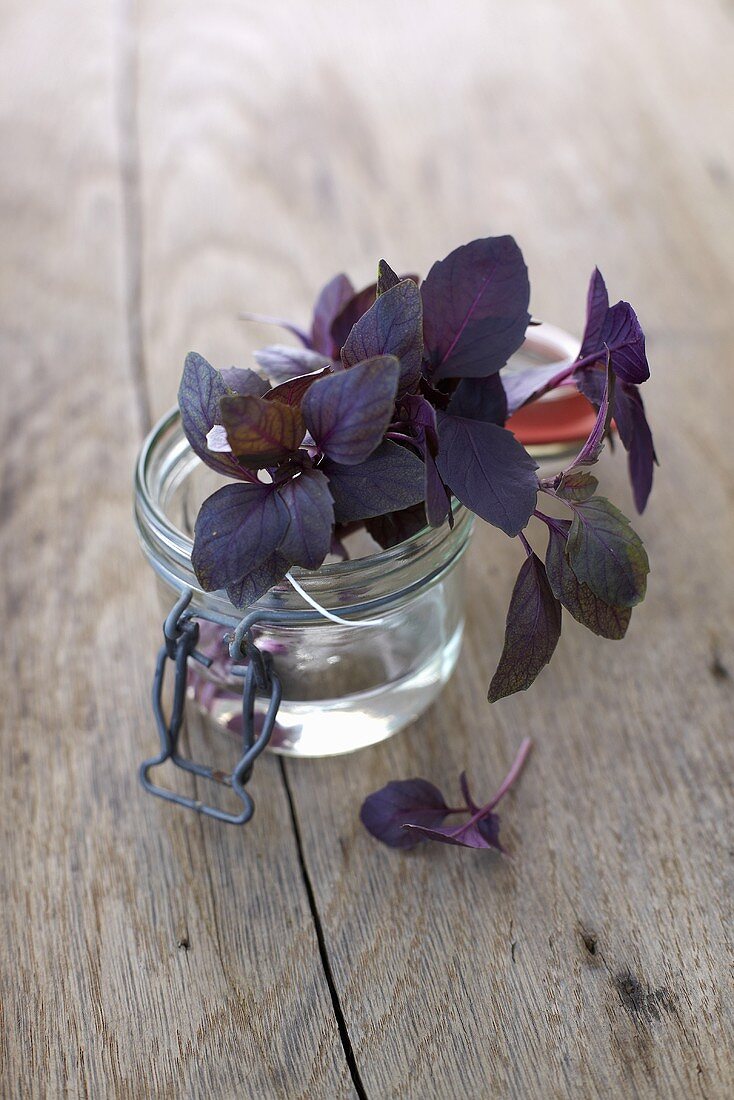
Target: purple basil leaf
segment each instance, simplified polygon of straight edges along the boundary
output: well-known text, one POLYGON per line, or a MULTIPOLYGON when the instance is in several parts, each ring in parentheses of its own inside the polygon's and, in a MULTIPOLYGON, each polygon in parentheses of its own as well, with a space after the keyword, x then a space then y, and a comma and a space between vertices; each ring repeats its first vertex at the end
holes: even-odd
POLYGON ((404 827, 408 822, 429 827, 440 825, 450 811, 440 791, 431 782, 417 778, 408 780, 391 782, 365 799, 360 811, 360 819, 372 836, 390 847, 408 849, 416 846, 422 838, 413 834, 404 827))
POLYGON ((586 501, 595 494, 599 481, 585 469, 573 469, 563 473, 555 489, 556 496, 569 503, 586 501))
POLYGON ((439 416, 439 448, 437 466, 442 479, 460 501, 479 516, 511 536, 517 535, 526 525, 536 505, 538 482, 535 472, 538 466, 510 431, 493 424, 444 414, 439 416))
POLYGON ((424 341, 430 364, 430 380, 434 385, 444 378, 485 377, 501 369, 523 342, 530 317, 528 312, 529 288, 527 270, 520 250, 511 236, 476 240, 453 251, 445 259, 434 264, 421 288, 424 312, 424 341))
POLYGON ((312 343, 314 348, 330 358, 336 358, 339 354, 339 347, 335 347, 331 332, 332 326, 337 316, 353 298, 355 293, 354 287, 348 277, 343 273, 337 275, 324 286, 317 299, 314 308, 312 326, 312 343))
POLYGON ((425 487, 425 507, 426 515, 429 525, 433 527, 440 527, 451 512, 451 498, 450 493, 439 471, 436 459, 429 450, 424 453, 425 487))
MULTIPOLYGON (((508 416, 512 415, 520 408, 527 403, 541 390, 558 375, 560 375, 568 364, 560 361, 548 365, 531 367, 521 371, 509 371, 504 373, 502 377, 507 400, 508 416)), ((582 368, 579 374, 584 373, 582 368)))
POLYGON ((651 431, 646 416, 643 402, 637 387, 624 383, 619 389, 615 403, 615 417, 620 437, 625 448, 628 452, 628 466, 635 504, 639 514, 644 511, 653 484, 653 470, 657 460, 651 431))
POLYGON ((270 325, 280 327, 294 335, 301 343, 305 348, 311 348, 311 340, 309 334, 304 331, 301 327, 294 324, 287 320, 263 314, 246 312, 239 315, 242 320, 253 322, 265 325, 270 325))
POLYGON ((270 385, 268 381, 250 369, 233 367, 224 369, 220 372, 225 384, 231 392, 243 395, 250 395, 258 397, 264 396, 270 389, 270 385))
POLYGON ((587 312, 585 329, 579 354, 580 358, 598 351, 604 344, 602 333, 609 308, 609 298, 604 280, 599 269, 595 268, 590 280, 587 296, 587 312))
POLYGON ((570 465, 569 470, 582 466, 590 466, 597 462, 603 448, 605 438, 609 430, 612 413, 612 405, 615 387, 615 378, 611 365, 610 356, 607 352, 607 368, 605 374, 605 387, 601 402, 598 409, 596 419, 588 438, 579 453, 570 465))
POLYGON ((608 350, 615 373, 621 381, 639 384, 650 378, 645 349, 645 338, 635 312, 628 302, 620 301, 610 308, 604 280, 596 268, 591 279, 587 301, 587 320, 579 358, 586 359, 598 353, 599 359, 605 359, 608 350))
POLYGON ((230 392, 221 375, 201 356, 196 353, 189 353, 186 358, 178 395, 182 426, 190 445, 199 458, 211 468, 226 476, 242 479, 247 477, 232 454, 216 454, 210 451, 207 444, 207 436, 214 425, 221 422, 220 400, 230 392))
POLYGON ((227 587, 227 593, 231 602, 238 608, 247 608, 264 595, 275 585, 282 582, 292 563, 276 551, 268 556, 265 560, 238 581, 233 583, 227 587))
POLYGON ((424 480, 423 463, 415 454, 391 441, 386 441, 364 462, 355 466, 345 466, 327 460, 322 467, 329 478, 330 488, 335 504, 335 517, 338 523, 350 523, 414 506, 422 502, 424 493, 424 480))
POLYGON ((423 504, 417 504, 412 507, 369 518, 365 522, 365 527, 373 539, 384 549, 400 544, 424 529, 427 524, 426 510, 423 504))
POLYGON ((566 547, 568 562, 579 581, 586 584, 599 599, 615 607, 632 607, 644 598, 649 564, 644 546, 625 516, 605 498, 597 496, 573 506, 574 515, 566 547))
POLYGON ((385 260, 381 259, 378 264, 378 273, 376 287, 376 295, 379 297, 401 281, 400 277, 396 274, 385 260))
POLYGON ((545 561, 547 578, 555 596, 577 621, 597 635, 609 639, 620 639, 624 637, 631 617, 631 609, 627 607, 614 607, 599 599, 587 585, 578 580, 566 557, 566 544, 571 522, 554 520, 549 526, 549 539, 545 561))
POLYGON ((302 411, 309 431, 323 453, 333 461, 345 465, 356 465, 365 461, 381 442, 392 418, 400 366, 395 356, 378 356, 361 363, 349 370, 321 379, 311 386, 302 401, 302 411))
POLYGON ((441 526, 449 514, 451 505, 450 494, 443 481, 436 463, 436 456, 438 452, 438 433, 436 412, 432 405, 421 395, 406 395, 400 402, 400 415, 405 416, 412 429, 417 433, 416 442, 423 453, 425 485, 425 511, 429 525, 435 527, 441 526))
POLYGON ((221 416, 233 454, 244 464, 260 469, 275 463, 298 449, 305 435, 305 424, 299 409, 282 403, 248 396, 228 395, 220 400, 221 416))
MULTIPOLYGON (((654 465, 657 461, 651 432, 638 388, 627 383, 622 383, 616 387, 613 405, 613 415, 621 441, 628 453, 629 473, 637 512, 644 511, 652 486, 654 465)), ((596 407, 600 405, 604 374, 596 367, 579 369, 573 376, 580 390, 596 407)))
POLYGON ((420 378, 423 351, 421 294, 415 282, 405 279, 383 293, 353 326, 342 348, 341 355, 345 367, 349 368, 365 360, 382 355, 394 355, 400 360, 400 375, 398 392, 405 393, 415 388, 420 378))
POLYGON ((327 366, 320 370, 292 378, 276 386, 266 394, 266 399, 280 402, 284 404, 299 407, 305 394, 313 383, 331 374, 332 370, 331 366, 327 366))
POLYGON ((530 687, 543 667, 550 661, 561 633, 561 606, 551 588, 542 562, 533 552, 526 559, 521 568, 513 590, 507 617, 504 646, 500 661, 489 688, 488 699, 493 702, 530 687))
POLYGON ((252 600, 250 579, 256 572, 276 551, 287 529, 289 520, 288 511, 272 485, 258 484, 228 484, 203 502, 196 521, 192 563, 198 580, 207 592, 225 588, 231 601, 239 608, 252 600))
POLYGON ((450 415, 483 421, 504 427, 507 417, 507 399, 503 382, 498 373, 484 378, 470 378, 462 379, 452 396, 447 411, 450 415))
POLYGON ((376 299, 376 284, 373 283, 354 295, 337 316, 332 324, 331 333, 333 344, 335 349, 334 358, 338 358, 341 350, 349 335, 354 325, 372 305, 376 299))
POLYGON ((256 361, 271 381, 277 385, 298 376, 304 375, 322 369, 330 364, 330 360, 325 356, 307 348, 302 348, 283 345, 271 345, 254 353, 256 361))
POLYGON ((289 523, 278 552, 290 562, 314 570, 321 565, 329 552, 334 518, 334 505, 325 474, 315 469, 306 469, 277 488, 278 492, 289 513, 289 523))
POLYGON ((484 816, 473 818, 460 826, 447 826, 427 827, 419 824, 407 823, 404 830, 408 835, 447 844, 476 849, 486 849, 493 848, 501 852, 505 852, 499 841, 499 833, 500 819, 498 815, 488 811, 484 816))

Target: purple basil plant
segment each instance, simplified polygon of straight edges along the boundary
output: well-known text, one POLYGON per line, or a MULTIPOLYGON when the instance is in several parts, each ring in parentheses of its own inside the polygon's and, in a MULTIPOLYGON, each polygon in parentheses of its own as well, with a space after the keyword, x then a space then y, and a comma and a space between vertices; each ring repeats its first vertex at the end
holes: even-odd
POLYGON ((528 274, 520 249, 511 236, 474 240, 435 263, 421 284, 416 276, 400 278, 381 260, 376 283, 358 293, 343 273, 330 281, 317 298, 309 330, 278 321, 298 339, 299 346, 274 345, 255 354, 259 369, 216 370, 197 354, 187 356, 179 393, 183 427, 193 449, 208 466, 233 480, 204 501, 196 522, 192 562, 204 590, 224 589, 238 609, 252 604, 296 565, 316 570, 350 531, 363 524, 381 547, 393 546, 425 527, 453 523, 452 499, 521 543, 526 553, 511 597, 502 656, 489 688, 490 702, 529 687, 551 656, 560 636, 562 607, 598 636, 623 638, 634 606, 643 599, 649 567, 646 551, 626 516, 601 495, 592 472, 613 419, 626 452, 636 508, 643 511, 650 492, 656 455, 638 386, 650 377, 643 333, 632 306, 623 301, 610 306, 605 282, 597 269, 591 277, 582 345, 575 363, 502 375, 504 366, 523 343, 530 319, 528 274), (598 410, 594 428, 576 458, 554 477, 539 479, 536 462, 504 424, 513 412, 560 386, 576 386, 598 410), (533 515, 545 523, 549 539, 543 561, 523 534, 533 515), (537 507, 541 495, 564 505, 569 518, 557 519, 537 507))

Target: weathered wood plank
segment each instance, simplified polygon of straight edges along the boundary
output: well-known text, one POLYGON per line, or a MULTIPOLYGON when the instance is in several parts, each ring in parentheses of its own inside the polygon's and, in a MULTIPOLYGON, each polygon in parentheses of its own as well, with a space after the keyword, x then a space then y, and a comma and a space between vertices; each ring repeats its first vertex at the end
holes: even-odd
POLYGON ((149 678, 160 632, 152 579, 135 544, 130 515, 131 469, 141 432, 131 378, 125 283, 118 94, 128 94, 127 73, 119 70, 122 31, 111 4, 49 4, 6 9, 1 50, 4 169, 0 189, 3 225, 0 279, 3 444, 0 516, 3 767, 0 830, 3 839, 0 965, 2 1000, 0 1091, 3 1096, 347 1096, 353 1094, 319 957, 279 769, 269 760, 258 771, 258 817, 249 832, 219 828, 147 798, 136 783, 137 763, 155 748, 156 735, 148 708, 149 678))
MULTIPOLYGON (((194 347, 220 366, 242 362, 265 334, 245 330, 236 316, 243 307, 304 317, 316 286, 341 266, 365 281, 382 253, 398 268, 422 269, 456 243, 486 232, 515 232, 530 262, 536 315, 579 329, 589 270, 599 262, 613 290, 639 305, 660 383, 648 387, 663 463, 651 512, 639 524, 654 560, 651 590, 623 646, 595 642, 569 623, 553 666, 530 694, 489 709, 484 696, 519 555, 515 548, 486 530, 479 534, 469 563, 473 589, 464 664, 440 702, 418 727, 358 759, 288 765, 308 863, 350 1036, 368 1096, 727 1096, 732 1091, 729 869, 732 679, 716 672, 715 657, 732 669, 731 492, 717 465, 727 468, 730 317, 734 286, 731 123, 723 108, 732 99, 731 12, 716 3, 624 4, 593 12, 580 3, 462 3, 461 19, 447 18, 445 5, 379 3, 345 15, 344 5, 274 6, 148 1, 141 7, 140 101, 144 348, 154 410, 170 405, 184 353, 194 347), (504 810, 513 863, 441 849, 405 857, 380 849, 360 829, 356 812, 363 796, 392 777, 420 774, 451 784, 467 765, 479 790, 492 788, 524 733, 537 742, 532 764, 504 810)), ((628 501, 621 461, 606 459, 603 474, 611 495, 628 501)), ((283 833, 269 833, 270 852, 278 852, 283 833)))

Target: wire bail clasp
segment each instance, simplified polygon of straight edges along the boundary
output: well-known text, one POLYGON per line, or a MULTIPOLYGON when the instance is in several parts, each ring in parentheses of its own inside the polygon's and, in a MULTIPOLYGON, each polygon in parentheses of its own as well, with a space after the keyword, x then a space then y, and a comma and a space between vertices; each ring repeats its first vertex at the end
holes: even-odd
POLYGON ((243 754, 229 775, 181 756, 177 748, 184 717, 189 657, 208 668, 213 661, 196 648, 199 637, 199 625, 193 613, 188 610, 193 594, 192 589, 185 589, 163 624, 164 641, 158 653, 152 687, 152 705, 162 749, 157 756, 142 763, 138 774, 146 792, 220 821, 238 825, 246 824, 254 814, 254 801, 245 788, 252 775, 254 762, 267 745, 272 735, 282 694, 280 681, 274 669, 271 655, 260 651, 253 641, 251 630, 253 625, 268 618, 265 612, 251 611, 238 625, 232 637, 228 637, 230 656, 235 663, 230 670, 232 675, 242 679, 243 754), (150 777, 151 770, 169 760, 184 771, 231 788, 244 806, 239 814, 231 813, 155 784, 150 777), (175 676, 170 720, 166 721, 163 706, 163 692, 166 668, 169 661, 175 666, 175 676), (255 736, 255 702, 258 694, 268 697, 268 708, 259 734, 255 736))

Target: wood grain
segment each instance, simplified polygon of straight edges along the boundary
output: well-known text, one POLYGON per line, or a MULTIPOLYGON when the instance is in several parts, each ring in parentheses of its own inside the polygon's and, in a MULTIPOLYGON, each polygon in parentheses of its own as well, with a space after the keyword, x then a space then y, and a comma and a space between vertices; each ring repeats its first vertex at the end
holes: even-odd
MULTIPOLYGON (((7 1094, 341 1097, 354 1089, 336 1026, 347 1029, 359 1086, 367 1097, 723 1097, 734 1092, 731 793, 734 680, 734 511, 729 477, 734 281, 733 17, 721 0, 597 4, 464 0, 458 19, 436 0, 369 5, 141 0, 113 22, 105 5, 87 5, 83 22, 46 3, 7 20, 2 73, 11 93, 1 121, 14 154, 3 182, 2 373, 17 399, 6 404, 2 487, 3 655, 12 673, 4 709, 2 962, 4 1090, 7 1094), (397 268, 422 270, 456 244, 487 232, 514 232, 530 263, 534 315, 579 330, 588 273, 598 262, 614 294, 635 302, 648 335, 654 379, 646 391, 662 462, 651 507, 638 524, 654 563, 649 594, 622 644, 600 642, 568 622, 553 664, 531 692, 489 708, 485 697, 520 551, 486 527, 477 534, 468 562, 472 590, 463 663, 441 699, 415 728, 357 758, 285 765, 261 761, 252 786, 259 810, 246 835, 192 819, 139 796, 133 768, 152 742, 146 679, 159 634, 151 581, 130 537, 128 477, 143 418, 172 404, 184 353, 195 348, 217 365, 243 364, 270 333, 238 321, 242 308, 305 317, 315 289, 338 268, 366 282, 381 254, 397 268), (522 782, 503 804, 503 830, 513 861, 437 847, 403 856, 375 844, 356 819, 361 798, 391 778, 425 775, 454 793, 465 766, 478 792, 493 789, 525 734, 536 744, 522 782), (298 859, 298 839, 339 1003, 334 1016, 298 859), (40 439, 53 459, 29 464, 40 439), (58 636, 48 651, 38 642, 51 623, 58 636)), ((608 494, 631 509, 622 456, 605 456, 601 475, 608 494)))
POLYGON ((131 469, 141 432, 130 368, 129 296, 126 287, 120 139, 117 109, 121 27, 107 4, 84 3, 82 11, 49 3, 15 10, 4 26, 2 46, 4 168, 0 194, 3 212, 1 272, 3 429, 0 535, 2 542, 2 744, 0 962, 2 1001, 0 1093, 5 1097, 351 1096, 352 1090, 322 969, 277 763, 268 760, 259 771, 257 825, 246 833, 216 827, 145 797, 136 780, 137 764, 156 747, 148 703, 149 679, 160 629, 151 576, 135 544, 130 515, 131 469))

